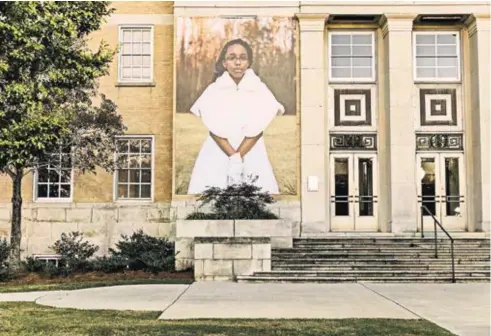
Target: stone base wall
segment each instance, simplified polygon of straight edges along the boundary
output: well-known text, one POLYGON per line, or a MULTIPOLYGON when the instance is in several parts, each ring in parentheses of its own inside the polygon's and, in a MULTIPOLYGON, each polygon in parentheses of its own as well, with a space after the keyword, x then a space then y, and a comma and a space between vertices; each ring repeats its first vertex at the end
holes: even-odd
POLYGON ((277 220, 176 220, 176 270, 185 270, 193 267, 195 258, 195 237, 220 238, 243 238, 266 237, 270 240, 271 247, 292 247, 294 234, 293 223, 287 220, 281 219, 277 220))
POLYGON ((253 237, 249 238, 239 237, 226 238, 220 237, 196 237, 194 240, 194 275, 196 281, 200 281, 235 280, 236 276, 241 275, 252 275, 254 272, 271 270, 271 246, 270 239, 266 237, 253 237))
MULTIPOLYGON (((22 211, 22 238, 21 245, 23 257, 35 254, 46 254, 55 253, 49 247, 65 232, 80 231, 88 241, 99 246, 98 255, 108 254, 108 249, 121 239, 122 234, 129 235, 140 229, 151 236, 166 237, 173 241, 176 241, 176 222, 198 208, 198 203, 194 200, 157 203, 129 202, 95 203, 43 203, 25 202, 22 211)), ((281 201, 270 206, 271 211, 290 223, 291 236, 300 236, 300 201, 281 201)), ((11 203, 0 203, 0 238, 9 238, 11 227, 11 203)), ((292 238, 279 237, 271 239, 276 246, 289 246, 292 238)), ((192 260, 194 252, 191 248, 181 254, 192 260)), ((221 232, 221 227, 212 232, 221 232)), ((244 226, 241 230, 252 230, 244 226)), ((186 268, 192 267, 192 263, 188 264, 186 268)))
MULTIPOLYGON (((175 223, 171 219, 173 214, 169 203, 140 204, 92 203, 69 203, 65 204, 29 203, 22 208, 22 238, 21 245, 23 257, 35 254, 49 254, 55 252, 49 248, 64 233, 79 231, 83 233, 86 240, 100 247, 96 255, 103 255, 108 253, 108 249, 120 240, 122 234, 129 235, 141 229, 146 233, 153 236, 168 237, 173 241, 175 237, 175 223)), ((11 204, 0 204, 0 238, 4 237, 8 238, 10 234, 11 204)))

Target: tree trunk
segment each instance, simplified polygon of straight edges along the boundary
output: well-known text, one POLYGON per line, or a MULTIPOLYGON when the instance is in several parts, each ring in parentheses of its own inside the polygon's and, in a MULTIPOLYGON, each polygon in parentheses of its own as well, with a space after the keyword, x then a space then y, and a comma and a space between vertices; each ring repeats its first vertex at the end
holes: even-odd
POLYGON ((20 266, 21 254, 21 226, 22 204, 22 198, 21 187, 22 183, 23 171, 18 169, 12 179, 13 181, 12 211, 11 230, 11 239, 10 243, 11 247, 11 264, 14 269, 18 268, 20 266))

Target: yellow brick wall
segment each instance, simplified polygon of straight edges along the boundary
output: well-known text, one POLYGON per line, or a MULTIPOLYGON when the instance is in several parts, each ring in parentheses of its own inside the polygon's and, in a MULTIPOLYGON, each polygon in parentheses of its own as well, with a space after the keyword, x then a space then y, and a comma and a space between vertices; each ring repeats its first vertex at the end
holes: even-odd
MULTIPOLYGON (((12 187, 11 178, 7 175, 2 174, 0 177, 0 203, 7 203, 11 202, 12 194, 12 187)), ((32 174, 28 174, 23 178, 22 185, 22 196, 24 202, 33 200, 32 199, 33 178, 32 174)))
POLYGON ((115 8, 117 14, 173 14, 173 1, 145 1, 141 2, 135 1, 130 2, 122 1, 115 1, 111 3, 111 7, 115 8))
MULTIPOLYGON (((118 105, 118 112, 123 116, 123 121, 128 128, 126 134, 154 135, 155 145, 154 202, 170 201, 172 189, 172 136, 173 92, 173 25, 154 25, 154 82, 157 84, 153 87, 117 87, 117 55, 110 69, 110 75, 101 79, 100 92, 104 93, 118 105)), ((102 171, 96 175, 87 175, 77 176, 74 197, 74 202, 109 202, 113 200, 113 177, 102 171)), ((118 40, 118 25, 108 25, 92 36, 91 46, 97 45, 102 38, 112 47, 116 48, 118 40)), ((119 3, 119 7, 127 11, 126 6, 121 7, 122 4, 127 4, 131 8, 142 10, 146 8, 162 12, 165 8, 158 3, 144 2, 137 5, 129 3, 119 3), (142 4, 148 4, 147 8, 142 4)), ((120 14, 119 9, 115 14, 120 14)))
MULTIPOLYGON (((128 128, 127 134, 137 134, 154 135, 155 143, 154 202, 170 201, 172 192, 172 142, 173 86, 173 25, 154 25, 154 87, 117 87, 117 54, 110 68, 110 75, 100 79, 100 92, 105 94, 118 105, 118 112, 123 116, 123 121, 128 128)), ((113 176, 101 170, 97 170, 96 174, 75 174, 73 202, 113 202, 113 176)), ((173 3, 169 1, 165 2, 113 2, 112 7, 116 8, 115 14, 173 14, 173 3)), ((89 43, 90 48, 96 48, 102 39, 113 48, 117 48, 118 38, 118 26, 113 24, 105 24, 101 30, 91 35, 89 43)), ((10 202, 11 196, 11 188, 10 177, 0 174, 0 202, 10 202)), ((32 201, 32 174, 23 179, 23 197, 25 202, 32 201)))

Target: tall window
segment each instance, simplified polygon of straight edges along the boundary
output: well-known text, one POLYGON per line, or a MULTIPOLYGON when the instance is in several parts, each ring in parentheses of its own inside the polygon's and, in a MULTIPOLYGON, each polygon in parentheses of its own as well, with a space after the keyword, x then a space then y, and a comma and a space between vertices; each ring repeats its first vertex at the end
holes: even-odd
POLYGON ((118 139, 117 155, 117 159, 119 163, 119 167, 116 173, 117 193, 117 199, 151 199, 152 193, 152 138, 147 137, 135 138, 124 138, 118 139))
POLYGON ((330 32, 329 36, 330 80, 353 81, 375 81, 375 53, 374 32, 330 32))
POLYGON ((40 168, 36 171, 35 178, 35 198, 39 200, 70 200, 72 197, 72 168, 71 159, 69 151, 62 151, 62 152, 51 154, 50 159, 47 165, 40 168))
POLYGON ((123 82, 148 82, 152 81, 152 53, 153 55, 152 31, 152 27, 120 27, 120 46, 119 69, 119 80, 123 82))
POLYGON ((460 61, 459 34, 456 32, 414 32, 415 62, 415 80, 436 80, 440 81, 451 80, 460 80, 460 76, 459 65, 460 61))

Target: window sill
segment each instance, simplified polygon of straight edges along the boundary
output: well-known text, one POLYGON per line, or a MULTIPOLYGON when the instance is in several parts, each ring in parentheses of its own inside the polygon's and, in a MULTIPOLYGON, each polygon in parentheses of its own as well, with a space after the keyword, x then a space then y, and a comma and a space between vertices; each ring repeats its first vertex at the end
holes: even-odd
POLYGON ((358 84, 363 85, 361 84, 372 85, 377 84, 377 81, 372 79, 368 80, 348 80, 336 79, 334 80, 329 80, 328 84, 333 85, 339 85, 354 84, 358 84))
POLYGON ((153 199, 115 199, 114 202, 118 204, 135 205, 141 205, 152 204, 154 203, 153 199))
POLYGON ((414 84, 461 84, 461 80, 453 80, 435 79, 416 79, 418 80, 414 80, 414 84))
POLYGON ((155 87, 157 83, 153 82, 119 82, 114 86, 119 87, 155 87))
POLYGON ((73 203, 73 199, 58 199, 42 198, 38 198, 33 201, 35 203, 54 204, 62 204, 73 203))

